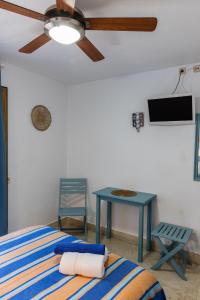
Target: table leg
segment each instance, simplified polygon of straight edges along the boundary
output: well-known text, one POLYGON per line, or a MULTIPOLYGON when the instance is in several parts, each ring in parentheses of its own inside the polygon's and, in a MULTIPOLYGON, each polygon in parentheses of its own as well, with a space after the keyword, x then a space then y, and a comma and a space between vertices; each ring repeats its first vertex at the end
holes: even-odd
POLYGON ((144 206, 140 206, 139 209, 139 224, 138 241, 138 262, 143 262, 143 239, 144 223, 144 206))
POLYGON ((107 239, 110 239, 111 238, 112 224, 112 202, 108 201, 107 202, 107 230, 106 235, 107 239))
POLYGON ((146 247, 147 251, 151 251, 152 249, 152 239, 151 235, 152 227, 152 202, 150 202, 147 207, 147 243, 146 247))
POLYGON ((100 242, 100 224, 101 208, 101 200, 99 196, 96 196, 96 243, 99 244, 100 242))

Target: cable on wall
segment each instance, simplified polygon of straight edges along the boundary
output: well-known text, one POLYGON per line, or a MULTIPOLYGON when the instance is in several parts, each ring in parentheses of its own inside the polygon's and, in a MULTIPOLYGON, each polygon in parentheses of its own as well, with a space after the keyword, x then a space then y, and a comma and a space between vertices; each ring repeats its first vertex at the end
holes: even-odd
MULTIPOLYGON (((192 66, 194 67, 189 67, 191 68, 187 69, 185 74, 183 74, 184 76, 182 78, 182 84, 181 82, 182 86, 182 87, 184 90, 185 91, 188 93, 190 92, 188 90, 185 86, 185 79, 190 72, 191 72, 192 76, 191 81, 191 91, 192 89, 192 84, 194 76, 195 71, 194 70, 194 69, 196 66, 192 66)), ((198 67, 198 64, 197 66, 198 67)))
POLYGON ((180 70, 178 81, 175 88, 172 93, 172 95, 175 94, 178 88, 181 81, 182 75, 184 75, 184 70, 182 73, 180 70))

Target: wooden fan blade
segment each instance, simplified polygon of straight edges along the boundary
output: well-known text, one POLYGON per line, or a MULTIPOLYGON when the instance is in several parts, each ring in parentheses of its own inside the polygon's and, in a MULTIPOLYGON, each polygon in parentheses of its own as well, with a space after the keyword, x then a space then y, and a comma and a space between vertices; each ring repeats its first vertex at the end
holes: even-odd
POLYGON ((73 0, 63 0, 65 4, 66 4, 73 8, 74 10, 75 6, 75 2, 77 1, 73 0))
POLYGON ((158 22, 156 18, 85 18, 86 25, 86 29, 89 30, 99 30, 118 31, 153 31, 156 29, 157 23, 158 22))
POLYGON ((59 10, 63 10, 69 12, 72 16, 74 12, 75 3, 75 0, 57 0, 56 2, 58 11, 59 10))
POLYGON ((57 9, 60 10, 64 10, 64 4, 63 0, 57 0, 56 3, 57 9))
POLYGON ((19 50, 19 52, 28 54, 33 53, 33 52, 41 47, 51 40, 44 32, 43 34, 36 38, 19 50))
POLYGON ((93 61, 96 62, 103 60, 105 58, 95 46, 85 37, 84 38, 76 43, 79 48, 93 61))
POLYGON ((10 3, 6 1, 0 0, 0 8, 7 10, 11 12, 15 13, 28 17, 42 21, 46 20, 46 16, 42 14, 29 9, 27 9, 23 7, 10 3))

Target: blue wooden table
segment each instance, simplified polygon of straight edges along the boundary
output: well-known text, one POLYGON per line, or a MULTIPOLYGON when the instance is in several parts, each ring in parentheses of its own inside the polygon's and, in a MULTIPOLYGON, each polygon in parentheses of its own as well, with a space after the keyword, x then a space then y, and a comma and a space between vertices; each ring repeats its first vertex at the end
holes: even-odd
POLYGON ((151 239, 152 219, 152 202, 156 199, 156 195, 147 193, 137 192, 136 196, 129 197, 125 197, 112 195, 112 191, 117 189, 109 187, 97 191, 92 194, 96 194, 96 243, 100 243, 100 228, 101 206, 101 200, 107 201, 107 229, 106 234, 107 238, 111 238, 112 224, 112 202, 135 206, 139 208, 139 219, 138 242, 138 262, 143 262, 143 244, 144 222, 144 207, 147 206, 147 251, 151 251, 151 246, 152 237, 151 239))

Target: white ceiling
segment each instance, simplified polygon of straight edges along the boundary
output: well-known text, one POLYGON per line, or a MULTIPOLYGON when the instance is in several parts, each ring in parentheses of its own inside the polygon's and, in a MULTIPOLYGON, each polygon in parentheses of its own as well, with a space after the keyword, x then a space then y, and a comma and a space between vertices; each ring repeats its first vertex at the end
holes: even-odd
MULTIPOLYGON (((38 21, 2 10, 0 10, 0 58, 1 62, 7 62, 19 65, 24 68, 50 77, 69 84, 73 84, 127 74, 152 70, 190 63, 200 62, 200 0, 194 0, 94 0, 77 0, 76 4, 84 13, 86 17, 146 17, 150 16, 157 17, 159 22, 156 31, 152 33, 124 32, 108 32, 96 31, 88 32, 87 35, 90 39, 104 55, 106 59, 100 62, 96 63, 91 62, 85 54, 75 45, 66 46, 60 45, 52 41, 31 55, 21 54, 17 50, 43 32, 43 23, 38 21)), ((55 3, 53 0, 9 0, 13 3, 44 13, 47 7, 55 3)))

